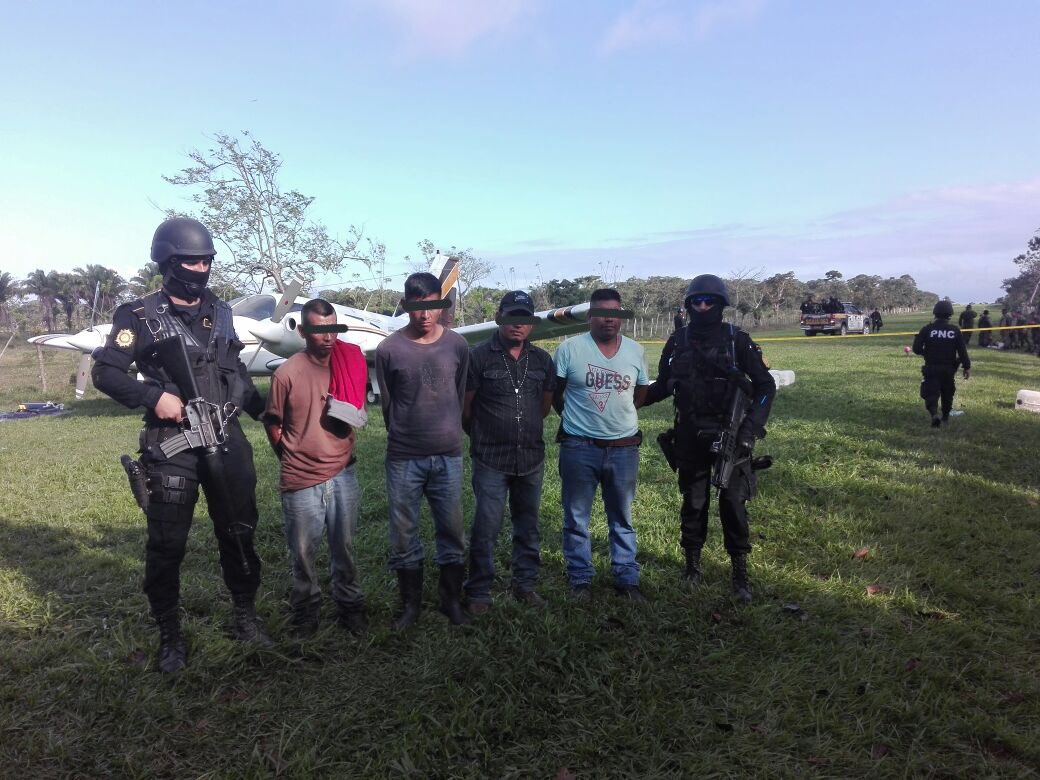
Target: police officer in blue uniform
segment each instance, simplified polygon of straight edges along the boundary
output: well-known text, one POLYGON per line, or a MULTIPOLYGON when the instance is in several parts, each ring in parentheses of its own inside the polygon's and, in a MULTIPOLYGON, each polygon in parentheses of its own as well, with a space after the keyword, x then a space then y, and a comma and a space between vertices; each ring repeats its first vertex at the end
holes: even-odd
POLYGON ((187 644, 180 630, 179 611, 180 570, 200 485, 205 492, 218 544, 220 563, 233 603, 233 637, 267 646, 271 642, 256 619, 255 597, 260 581, 260 563, 252 541, 258 518, 252 450, 235 417, 228 425, 227 439, 219 451, 223 474, 217 475, 198 449, 188 449, 166 458, 157 445, 179 434, 185 399, 153 344, 165 338, 183 336, 195 381, 204 399, 229 410, 238 409, 258 419, 265 405, 238 356, 243 346, 235 334, 230 307, 206 288, 216 251, 209 230, 195 219, 175 218, 164 221, 155 232, 150 254, 163 275, 163 288, 117 308, 108 342, 96 351, 92 379, 97 388, 128 408, 144 407, 144 427, 140 435, 141 468, 147 476, 147 538, 144 589, 160 631, 159 668, 164 673, 178 672, 187 665, 187 644), (127 372, 133 362, 146 381, 139 382, 127 372))
POLYGON ((915 337, 912 348, 914 353, 924 357, 920 394, 931 417, 931 425, 937 428, 942 424, 948 422, 955 392, 955 377, 958 365, 963 366, 963 376, 966 380, 970 375, 971 362, 961 329, 949 321, 954 312, 950 300, 940 300, 933 309, 934 321, 923 327, 915 337), (941 399, 941 416, 938 408, 941 399))
POLYGON ((684 305, 689 321, 668 339, 659 362, 657 379, 649 388, 645 405, 673 396, 675 407, 675 450, 679 485, 683 498, 681 509, 681 543, 685 556, 684 580, 692 586, 702 584, 701 552, 706 539, 713 462, 716 456, 710 449, 726 419, 736 388, 735 378, 750 383, 751 389, 746 415, 737 435, 740 448, 746 456, 735 469, 728 487, 720 491, 719 506, 725 546, 732 563, 731 590, 740 602, 751 603, 752 591, 747 572, 747 556, 751 550, 748 515, 745 504, 755 494, 756 480, 750 457, 756 440, 766 435, 765 427, 777 387, 759 348, 745 331, 723 321, 723 308, 731 304, 725 283, 716 275, 706 274, 693 278, 686 291, 684 305))

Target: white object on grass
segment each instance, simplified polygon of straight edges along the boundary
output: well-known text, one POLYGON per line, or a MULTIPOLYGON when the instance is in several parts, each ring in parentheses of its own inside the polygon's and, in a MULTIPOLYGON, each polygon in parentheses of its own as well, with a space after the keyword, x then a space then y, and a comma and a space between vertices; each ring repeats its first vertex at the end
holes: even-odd
POLYGON ((1015 409, 1017 409, 1040 413, 1040 391, 1035 391, 1026 389, 1022 389, 1017 392, 1015 409))

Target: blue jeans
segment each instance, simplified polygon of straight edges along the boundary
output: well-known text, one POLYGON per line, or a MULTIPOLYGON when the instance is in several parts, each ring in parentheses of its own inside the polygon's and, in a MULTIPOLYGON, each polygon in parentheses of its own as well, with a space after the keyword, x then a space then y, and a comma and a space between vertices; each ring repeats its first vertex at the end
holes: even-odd
POLYGON ((579 439, 565 439, 560 443, 559 464, 563 510, 563 549, 571 586, 590 584, 594 574, 589 531, 590 513, 597 486, 601 487, 608 524, 612 575, 616 586, 634 586, 639 584, 640 566, 636 560, 637 546, 636 533, 632 525, 631 506, 635 496, 639 461, 638 446, 601 448, 590 442, 579 439))
POLYGON ((422 566, 424 553, 419 533, 420 523, 420 504, 422 496, 426 496, 433 517, 436 549, 435 562, 440 566, 465 563, 464 525, 462 503, 463 460, 461 456, 430 456, 425 458, 386 461, 386 480, 389 507, 390 569, 413 569, 422 566))
POLYGON ((325 482, 295 491, 286 491, 281 494, 285 532, 292 565, 293 585, 290 602, 294 609, 321 598, 315 563, 323 529, 327 530, 330 559, 332 598, 340 605, 360 604, 363 599, 353 551, 353 539, 357 525, 359 501, 359 488, 354 466, 349 466, 325 482))
POLYGON ((534 472, 524 475, 511 475, 489 468, 474 459, 472 481, 476 507, 470 540, 470 555, 469 576, 465 585, 465 590, 471 601, 488 602, 495 573, 494 550, 502 525, 507 496, 513 529, 512 542, 512 589, 517 592, 531 591, 535 588, 540 562, 539 511, 543 479, 544 463, 534 472))

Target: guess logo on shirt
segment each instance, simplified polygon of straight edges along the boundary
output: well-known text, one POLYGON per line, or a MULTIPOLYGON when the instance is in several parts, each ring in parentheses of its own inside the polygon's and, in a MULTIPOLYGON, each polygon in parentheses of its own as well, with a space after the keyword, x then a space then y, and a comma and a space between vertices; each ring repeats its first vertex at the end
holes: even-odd
POLYGON ((586 387, 590 388, 588 396, 600 412, 604 412, 612 392, 616 392, 620 395, 631 387, 632 379, 630 375, 623 375, 611 369, 593 364, 587 364, 588 369, 585 378, 586 387))

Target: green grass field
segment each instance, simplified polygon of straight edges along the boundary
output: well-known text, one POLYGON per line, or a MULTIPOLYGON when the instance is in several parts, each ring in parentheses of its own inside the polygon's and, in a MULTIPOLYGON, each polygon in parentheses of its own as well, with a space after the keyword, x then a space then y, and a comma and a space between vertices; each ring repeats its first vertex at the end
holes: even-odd
MULTIPOLYGON (((1040 467, 1040 416, 1013 409, 1018 388, 1040 389, 1040 360, 1024 354, 973 349, 973 378, 959 381, 955 408, 965 411, 942 430, 932 430, 917 394, 920 360, 902 354, 910 336, 865 339, 811 338, 762 343, 771 366, 797 371, 797 384, 779 391, 767 439, 758 448, 776 459, 751 506, 755 605, 739 610, 728 597, 728 564, 715 518, 706 552, 706 585, 692 594, 679 585, 678 490, 658 449, 644 445, 635 512, 648 606, 630 607, 611 595, 603 511, 593 521, 598 577, 591 607, 568 604, 560 545, 561 512, 555 447, 550 445, 543 508, 543 612, 518 607, 506 594, 509 538, 504 532, 499 549, 500 582, 492 612, 473 626, 453 630, 433 607, 435 585, 427 579, 427 607, 418 629, 399 636, 388 629, 397 594, 386 561, 386 509, 382 457, 385 433, 378 415, 359 438, 360 476, 364 493, 357 546, 374 630, 362 641, 348 639, 327 610, 321 633, 305 644, 288 639, 288 572, 276 486, 277 466, 258 423, 246 420, 260 481, 258 547, 265 564, 258 608, 278 642, 274 651, 243 650, 226 635, 231 602, 221 583, 209 521, 198 511, 183 571, 182 596, 191 656, 188 672, 169 680, 153 670, 156 640, 142 592, 144 522, 129 494, 117 457, 135 446, 139 417, 90 391, 85 401, 71 405, 74 354, 47 352, 50 398, 71 404, 66 416, 0 425, 0 775, 8 777, 634 777, 801 776, 1036 777, 1040 763, 1040 467)), ((0 410, 41 398, 36 351, 23 345, 0 360, 0 410)), ((669 424, 671 407, 661 403, 641 415, 648 443, 669 424)), ((916 330, 926 318, 887 317, 886 331, 916 330)), ((661 345, 647 345, 652 367, 661 345)))

